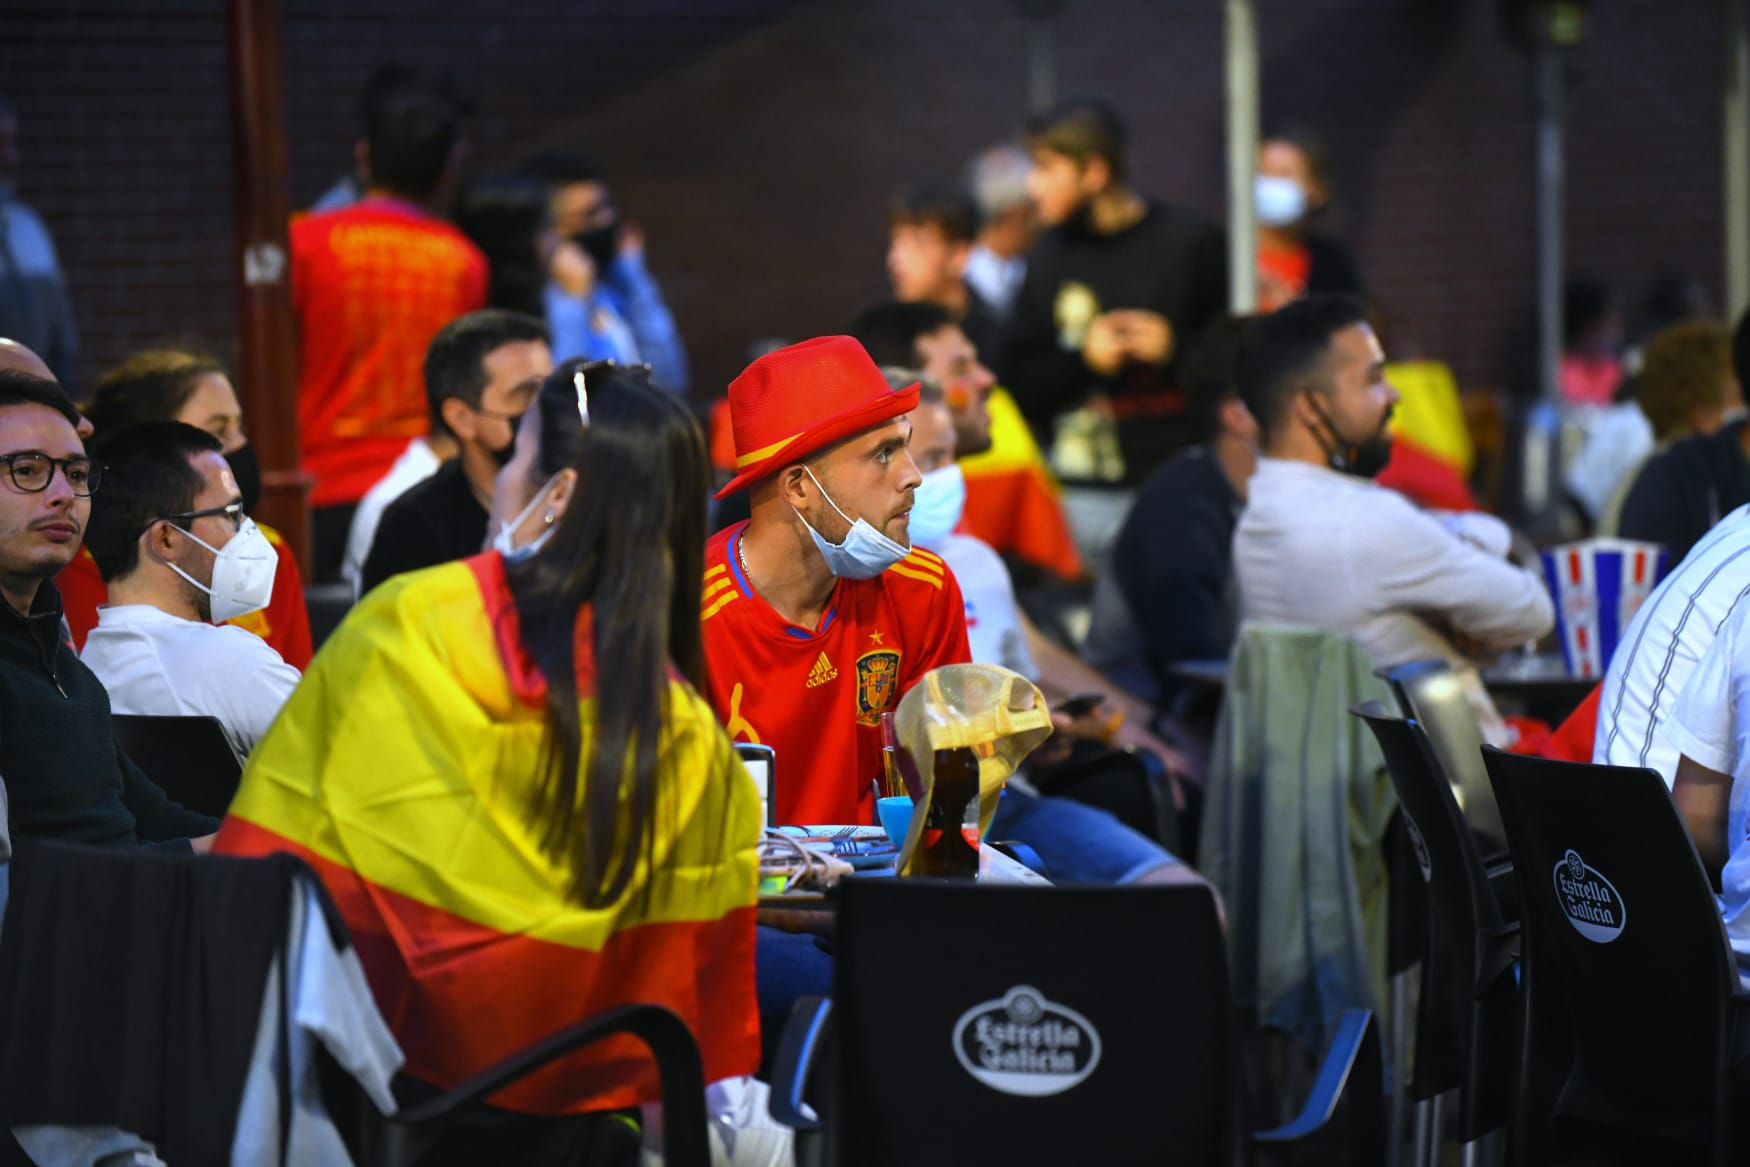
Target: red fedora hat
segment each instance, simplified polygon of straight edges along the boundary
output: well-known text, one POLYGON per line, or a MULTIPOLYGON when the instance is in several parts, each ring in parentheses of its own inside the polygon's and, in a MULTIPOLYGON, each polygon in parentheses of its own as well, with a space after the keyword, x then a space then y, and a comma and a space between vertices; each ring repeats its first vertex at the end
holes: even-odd
POLYGON ((919 384, 895 392, 860 343, 848 336, 828 336, 805 341, 774 351, 756 360, 728 386, 728 396, 736 453, 736 476, 717 493, 718 499, 840 440, 914 410, 919 400, 919 384))

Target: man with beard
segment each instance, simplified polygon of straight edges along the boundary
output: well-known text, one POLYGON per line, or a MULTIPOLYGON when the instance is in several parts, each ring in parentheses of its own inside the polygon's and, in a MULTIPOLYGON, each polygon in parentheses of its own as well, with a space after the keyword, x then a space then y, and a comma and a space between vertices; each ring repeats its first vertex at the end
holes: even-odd
POLYGON ((301 676, 260 638, 236 626, 212 624, 266 606, 275 583, 276 552, 245 512, 242 493, 222 452, 222 442, 203 430, 174 420, 129 426, 97 442, 109 491, 94 496, 86 542, 109 591, 80 657, 104 685, 115 713, 166 716, 210 716, 218 719, 238 759, 243 760, 271 724, 301 676))
POLYGON ((454 442, 458 454, 385 508, 360 575, 359 594, 366 593, 391 576, 477 554, 485 543, 494 479, 513 455, 517 424, 554 366, 546 327, 535 318, 500 310, 482 310, 452 321, 437 334, 426 353, 424 376, 432 433, 454 442))
POLYGON ((1553 605, 1540 576, 1506 561, 1511 534, 1501 521, 1482 515, 1436 517, 1372 481, 1389 459, 1391 440, 1386 428, 1398 396, 1383 376, 1385 355, 1356 298, 1313 294, 1251 324, 1241 341, 1235 374, 1240 394, 1261 429, 1264 447, 1234 536, 1233 551, 1243 615, 1248 620, 1323 628, 1351 635, 1382 668, 1420 659, 1445 658, 1465 680, 1486 738, 1498 745, 1512 740, 1480 684, 1473 660, 1544 636, 1553 625, 1553 605))
MULTIPOLYGON (((1027 142, 1033 165, 1027 185, 1045 232, 1029 257, 1026 277, 1014 306, 1008 343, 995 368, 1046 445, 1051 444, 1053 423, 1062 414, 1086 406, 1115 420, 1122 477, 1134 483, 1171 453, 1195 441, 1195 422, 1177 376, 1180 353, 1227 308, 1226 247, 1223 229, 1189 209, 1146 199, 1129 186, 1125 126, 1116 111, 1102 101, 1071 101, 1035 118, 1028 125, 1027 142)), ((1115 478, 1117 466, 1095 472, 1115 478)))

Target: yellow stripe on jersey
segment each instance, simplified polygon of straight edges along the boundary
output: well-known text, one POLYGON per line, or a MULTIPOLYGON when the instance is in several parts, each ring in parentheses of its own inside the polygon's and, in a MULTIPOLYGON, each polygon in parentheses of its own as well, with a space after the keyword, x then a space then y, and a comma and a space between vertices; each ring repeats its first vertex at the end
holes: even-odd
POLYGON ((703 593, 703 599, 708 602, 713 595, 734 586, 733 580, 725 576, 707 584, 703 593))
POLYGON ((942 578, 938 575, 932 575, 924 571, 914 571, 909 569, 903 561, 888 569, 891 573, 927 583, 939 589, 943 586, 942 578))
POLYGON ((943 570, 945 563, 942 559, 931 552, 919 547, 913 547, 906 559, 913 562, 915 566, 921 566, 935 570, 939 573, 943 570))
POLYGON ((721 575, 727 573, 727 564, 718 564, 708 568, 704 572, 703 578, 708 581, 714 576, 721 575))
POLYGON ((701 622, 708 620, 727 605, 741 598, 738 591, 731 589, 728 593, 723 595, 712 602, 702 611, 701 622))

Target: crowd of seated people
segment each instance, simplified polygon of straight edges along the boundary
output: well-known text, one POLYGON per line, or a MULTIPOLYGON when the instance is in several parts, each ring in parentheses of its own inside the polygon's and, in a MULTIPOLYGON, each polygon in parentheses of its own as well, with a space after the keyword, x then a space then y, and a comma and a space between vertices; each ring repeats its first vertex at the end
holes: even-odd
MULTIPOLYGON (((1133 188, 1124 122, 1106 102, 1074 101, 1035 117, 1023 139, 975 158, 966 185, 926 178, 892 200, 887 265, 894 298, 862 311, 845 330, 766 352, 731 381, 706 441, 682 336, 598 162, 554 151, 464 187, 452 222, 441 213, 470 105, 432 79, 400 73, 372 83, 356 185, 291 225, 302 467, 313 479, 314 578, 351 584, 357 603, 317 653, 286 540, 251 517, 262 488, 236 392, 220 362, 193 350, 152 348, 107 371, 81 412, 29 349, 0 340, 0 763, 15 837, 302 858, 324 881, 406 1061, 400 1101, 428 1099, 562 1027, 633 1000, 665 1004, 689 1024, 703 1056, 720 1162, 788 1163, 792 1138, 769 1117, 763 1073, 791 1003, 833 990, 832 938, 757 910, 760 803, 733 746, 765 744, 782 760, 773 817, 788 824, 870 824, 885 765, 882 718, 935 667, 981 661, 1022 673, 1053 701, 1058 734, 1009 785, 989 834, 1025 845, 1058 883, 1197 885, 1195 825, 1215 706, 1197 706, 1174 666, 1227 657, 1243 620, 1323 629, 1354 639, 1377 667, 1435 658, 1458 672, 1485 741, 1530 749, 1481 684, 1486 661, 1550 634, 1557 611, 1501 519, 1426 509, 1382 482, 1397 397, 1349 255, 1312 226, 1331 189, 1321 149, 1300 133, 1265 142, 1258 186, 1266 312, 1226 316, 1226 239, 1220 226, 1133 188), (214 717, 245 770, 223 823, 176 804, 116 744, 116 714, 214 717), (1128 514, 1099 558, 1083 561, 1046 458, 1079 410, 1112 423, 1128 514), (1175 847, 1063 782, 1118 750, 1157 758, 1189 837, 1175 847), (1027 585, 1054 577, 1092 592, 1093 631, 1084 641, 1026 610, 1027 585), (712 495, 746 515, 713 527, 712 495)), ((1709 862, 1726 867, 1725 918, 1736 946, 1750 954, 1750 860, 1740 788, 1750 790, 1750 637, 1739 600, 1750 580, 1750 458, 1734 410, 1750 350, 1750 316, 1731 340, 1719 322, 1681 321, 1650 339, 1632 407, 1663 448, 1613 482, 1623 533, 1671 543, 1674 566, 1624 634, 1597 698, 1596 759, 1660 770, 1709 862)), ((646 1059, 579 1052, 476 1109, 447 1161, 558 1161, 582 1148, 635 1155, 658 1094, 646 1059)))

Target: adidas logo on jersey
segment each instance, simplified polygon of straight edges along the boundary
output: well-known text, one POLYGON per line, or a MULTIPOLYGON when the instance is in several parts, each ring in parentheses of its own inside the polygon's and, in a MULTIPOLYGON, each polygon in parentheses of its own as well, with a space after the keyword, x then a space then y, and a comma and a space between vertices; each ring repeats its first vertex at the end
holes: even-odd
POLYGON ((838 670, 834 667, 824 652, 822 652, 810 671, 806 686, 811 689, 835 680, 839 674, 838 670))

